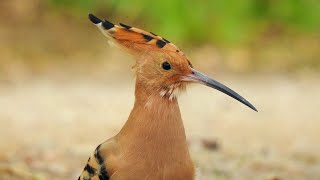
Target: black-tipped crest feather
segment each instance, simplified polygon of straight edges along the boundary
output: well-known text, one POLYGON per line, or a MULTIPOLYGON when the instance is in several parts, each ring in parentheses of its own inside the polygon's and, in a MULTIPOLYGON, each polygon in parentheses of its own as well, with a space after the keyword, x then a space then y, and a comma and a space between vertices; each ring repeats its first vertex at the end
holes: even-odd
POLYGON ((144 34, 143 35, 143 36, 147 43, 148 42, 150 41, 154 38, 148 35, 144 34))
POLYGON ((125 29, 129 29, 133 27, 130 26, 122 23, 119 23, 120 25, 121 26, 125 28, 125 29))
POLYGON ((103 21, 95 16, 93 14, 89 13, 88 17, 92 23, 93 22, 95 24, 103 23, 102 24, 103 28, 107 30, 113 28, 114 26, 114 24, 106 20, 103 21))
POLYGON ((163 48, 166 44, 166 42, 161 40, 157 40, 156 44, 159 48, 163 48))
POLYGON ((103 28, 107 30, 113 28, 114 26, 114 24, 106 20, 102 23, 102 26, 105 27, 103 28))
POLYGON ((103 21, 92 14, 90 13, 89 12, 88 17, 92 23, 93 22, 94 24, 98 24, 102 22, 103 21))

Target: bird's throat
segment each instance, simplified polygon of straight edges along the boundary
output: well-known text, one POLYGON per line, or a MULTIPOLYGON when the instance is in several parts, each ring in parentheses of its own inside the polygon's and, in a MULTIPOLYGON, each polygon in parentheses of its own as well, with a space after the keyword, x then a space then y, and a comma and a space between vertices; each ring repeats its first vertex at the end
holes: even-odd
POLYGON ((164 156, 181 156, 181 158, 189 158, 189 154, 187 144, 184 127, 182 121, 178 103, 176 99, 169 100, 168 98, 159 96, 157 93, 153 93, 143 92, 143 88, 139 89, 136 89, 136 97, 134 106, 126 123, 117 136, 122 146, 131 151, 130 153, 135 153, 139 154, 143 148, 144 153, 150 153, 149 155, 153 158, 155 156, 165 158, 164 156))

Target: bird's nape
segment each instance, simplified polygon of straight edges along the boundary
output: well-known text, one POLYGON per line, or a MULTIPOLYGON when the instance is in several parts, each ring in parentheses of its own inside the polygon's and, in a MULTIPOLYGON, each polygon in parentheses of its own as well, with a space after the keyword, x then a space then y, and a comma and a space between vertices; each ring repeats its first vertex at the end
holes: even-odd
POLYGON ((203 84, 210 87, 215 89, 226 94, 242 103, 255 111, 258 111, 251 103, 234 91, 226 86, 217 81, 212 79, 200 72, 192 68, 192 74, 186 76, 182 79, 183 81, 192 82, 203 84))

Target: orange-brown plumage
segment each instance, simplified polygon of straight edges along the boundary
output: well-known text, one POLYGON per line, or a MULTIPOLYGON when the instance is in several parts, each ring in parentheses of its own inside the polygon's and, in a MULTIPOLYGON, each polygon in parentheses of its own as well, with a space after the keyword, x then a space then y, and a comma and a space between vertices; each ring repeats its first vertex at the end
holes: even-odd
POLYGON ((158 180, 165 180, 169 179, 180 180, 195 180, 195 170, 188 149, 185 132, 177 100, 177 92, 184 90, 187 84, 194 82, 204 84, 225 93, 243 103, 252 109, 256 110, 250 103, 232 90, 218 82, 202 74, 194 69, 185 55, 176 46, 165 39, 152 33, 148 32, 122 24, 118 26, 107 21, 103 21, 94 16, 89 13, 89 18, 108 38, 128 51, 135 56, 136 60, 135 69, 136 76, 135 95, 135 101, 134 106, 127 121, 121 130, 117 135, 98 146, 94 153, 89 160, 79 179, 90 179, 133 180, 139 179, 158 180))

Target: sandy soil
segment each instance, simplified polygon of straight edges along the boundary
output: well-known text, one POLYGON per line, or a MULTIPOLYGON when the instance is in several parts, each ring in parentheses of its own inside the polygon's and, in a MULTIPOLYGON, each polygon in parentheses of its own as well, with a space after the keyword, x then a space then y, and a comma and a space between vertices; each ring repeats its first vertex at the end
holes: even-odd
MULTIPOLYGON (((260 110, 258 114, 228 97, 211 89, 194 84, 180 99, 181 109, 190 145, 191 155, 202 174, 202 179, 232 179, 241 180, 256 179, 260 180, 293 179, 320 180, 320 92, 319 79, 309 78, 277 76, 273 77, 217 77, 247 98, 260 110)), ((125 77, 123 82, 115 82, 111 80, 78 80, 58 81, 43 78, 13 83, 1 82, 0 89, 0 179, 8 180, 21 179, 76 179, 83 167, 88 157, 98 144, 115 134, 125 122, 133 103, 133 80, 125 77)))

